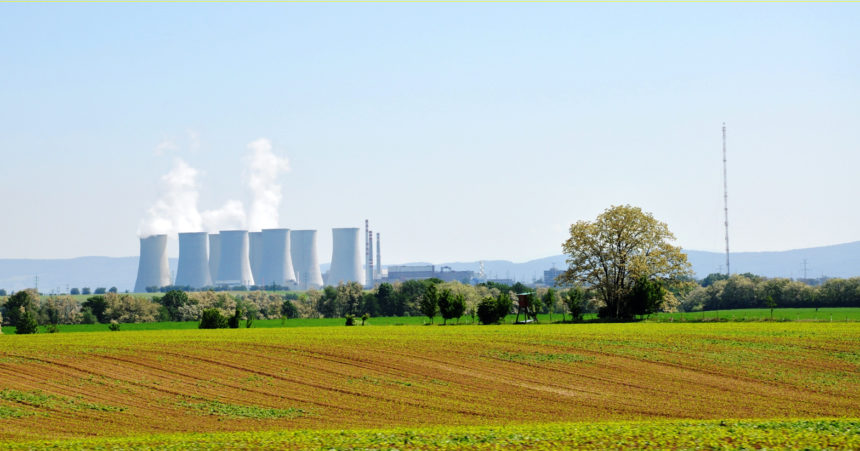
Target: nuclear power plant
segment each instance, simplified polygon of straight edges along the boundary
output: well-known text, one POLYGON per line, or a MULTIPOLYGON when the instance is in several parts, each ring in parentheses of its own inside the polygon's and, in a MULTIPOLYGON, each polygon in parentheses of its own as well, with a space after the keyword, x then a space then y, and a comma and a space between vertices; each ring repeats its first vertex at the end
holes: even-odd
POLYGON ((364 280, 361 261, 360 242, 360 228, 332 228, 333 247, 331 264, 326 283, 335 287, 338 283, 356 282, 362 283, 364 280))
POLYGON ((381 278, 379 234, 377 232, 376 259, 378 265, 374 266, 372 235, 366 220, 365 267, 362 260, 359 228, 332 228, 332 257, 330 269, 324 282, 319 263, 317 248, 317 230, 292 230, 285 228, 265 229, 259 232, 249 232, 245 230, 223 230, 218 233, 194 232, 179 233, 179 259, 175 282, 171 280, 167 254, 167 235, 154 235, 140 239, 140 257, 135 292, 144 292, 149 289, 173 286, 195 289, 223 286, 274 286, 302 290, 322 288, 325 284, 335 286, 341 283, 356 282, 368 287, 381 278))
POLYGON ((207 238, 208 234, 205 232, 197 232, 193 233, 179 233, 179 260, 177 269, 175 285, 182 286, 188 286, 197 288, 211 286, 212 281, 209 264, 209 258, 207 246, 207 238))
POLYGON ((171 284, 167 252, 167 235, 154 235, 140 239, 140 251, 138 272, 134 292, 145 292, 148 287, 159 287, 166 286, 171 284))

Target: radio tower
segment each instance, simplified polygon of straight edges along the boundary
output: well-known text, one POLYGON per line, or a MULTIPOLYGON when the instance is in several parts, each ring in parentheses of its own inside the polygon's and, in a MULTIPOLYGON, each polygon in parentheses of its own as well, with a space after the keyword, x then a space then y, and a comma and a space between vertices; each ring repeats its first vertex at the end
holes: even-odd
POLYGON ((726 127, 724 122, 722 125, 722 144, 723 164, 724 198, 724 216, 726 251, 726 260, 727 276, 730 276, 729 240, 728 217, 728 210, 727 201, 728 197, 727 192, 727 175, 726 152, 726 127))

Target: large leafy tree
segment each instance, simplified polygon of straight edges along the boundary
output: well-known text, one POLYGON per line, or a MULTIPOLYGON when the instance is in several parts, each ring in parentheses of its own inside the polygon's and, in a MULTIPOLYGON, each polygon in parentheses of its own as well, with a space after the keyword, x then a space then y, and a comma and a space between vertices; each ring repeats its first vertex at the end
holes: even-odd
POLYGON ((624 205, 610 207, 597 217, 595 221, 580 221, 570 226, 570 238, 562 244, 570 268, 558 278, 562 283, 580 284, 595 290, 605 304, 602 313, 606 316, 619 318, 630 315, 631 310, 628 305, 629 295, 637 279, 644 277, 669 285, 677 283, 691 275, 690 265, 680 248, 671 244, 675 238, 666 224, 657 220, 650 214, 637 207, 624 205))

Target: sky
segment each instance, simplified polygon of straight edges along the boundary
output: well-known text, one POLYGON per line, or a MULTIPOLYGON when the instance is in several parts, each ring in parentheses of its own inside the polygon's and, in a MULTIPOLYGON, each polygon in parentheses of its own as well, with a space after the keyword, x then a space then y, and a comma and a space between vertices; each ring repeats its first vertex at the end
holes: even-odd
POLYGON ((593 219, 611 205, 634 204, 667 223, 684 249, 724 250, 721 124, 727 125, 729 218, 732 251, 786 250, 860 240, 860 176, 860 6, 845 4, 149 4, 0 4, 0 258, 58 258, 138 255, 138 236, 156 222, 168 229, 214 227, 225 217, 248 224, 319 230, 320 262, 331 259, 331 227, 363 227, 365 218, 382 237, 383 263, 493 260, 523 261, 558 254, 573 222, 593 219), (166 216, 193 211, 201 216, 188 222, 166 216), (171 190, 169 173, 194 176, 179 180, 171 190))

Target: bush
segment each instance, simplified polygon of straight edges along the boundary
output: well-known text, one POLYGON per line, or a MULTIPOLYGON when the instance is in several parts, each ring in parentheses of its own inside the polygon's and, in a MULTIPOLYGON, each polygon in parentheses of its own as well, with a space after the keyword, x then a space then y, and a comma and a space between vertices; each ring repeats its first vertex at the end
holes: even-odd
POLYGON ((46 327, 47 334, 48 333, 57 333, 59 332, 59 328, 57 324, 51 324, 46 327))
POLYGON ((289 318, 287 319, 297 318, 299 315, 298 310, 295 305, 291 300, 284 300, 281 307, 281 314, 283 318, 289 318))
POLYGON ((115 320, 111 320, 109 326, 109 330, 112 331, 120 331, 120 323, 119 323, 115 320))
POLYGON ((362 321, 361 325, 364 326, 366 321, 370 318, 370 314, 368 313, 364 313, 361 317, 361 321, 362 321))
MULTIPOLYGON (((22 314, 26 311, 32 315, 36 309, 36 305, 39 299, 38 293, 34 290, 29 289, 19 291, 8 298, 5 304, 6 318, 10 325, 17 326, 22 314)), ((35 315, 33 319, 35 322, 35 315)))
POLYGON ((242 313, 240 308, 237 306, 233 315, 228 318, 227 323, 227 327, 235 329, 238 328, 242 313))
POLYGON ((102 295, 106 293, 106 288, 102 287, 98 287, 94 290, 94 294, 98 295, 102 295))
POLYGON ((72 295, 80 295, 80 290, 77 288, 71 288, 70 293, 72 295))
POLYGON ((108 307, 108 304, 104 296, 92 296, 82 303, 82 308, 87 309, 94 315, 99 323, 107 323, 109 320, 105 313, 108 307))
POLYGON ((479 321, 483 324, 496 324, 499 320, 497 300, 491 297, 486 297, 477 305, 477 314, 479 321))
POLYGON ((496 302, 497 315, 499 320, 503 320, 510 313, 512 306, 512 300, 510 296, 507 292, 503 292, 497 297, 496 302))
POLYGON ((88 308, 84 308, 81 312, 81 324, 94 324, 98 322, 97 317, 93 314, 92 310, 88 308))
POLYGON ((350 314, 346 314, 345 317, 346 321, 345 325, 348 326, 354 326, 355 322, 355 318, 354 315, 350 314))
POLYGON ((24 310, 19 314, 18 319, 16 326, 16 334, 33 334, 37 332, 38 325, 35 316, 31 312, 24 310))
POLYGON ((81 289, 81 294, 84 295, 90 295, 91 293, 91 291, 89 287, 85 287, 81 289))
POLYGON ((199 327, 201 329, 209 329, 228 328, 228 319, 222 315, 217 309, 208 309, 203 311, 201 321, 199 327))

